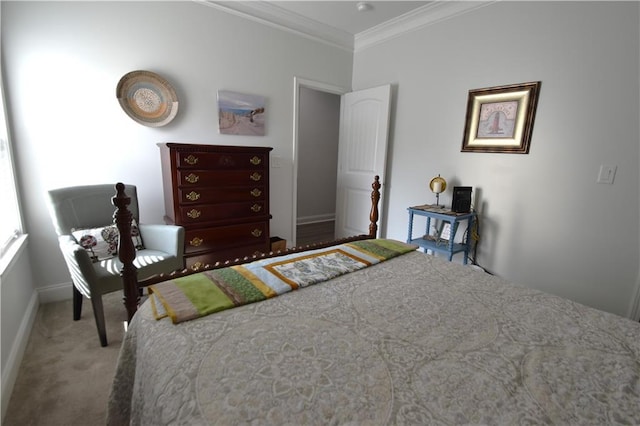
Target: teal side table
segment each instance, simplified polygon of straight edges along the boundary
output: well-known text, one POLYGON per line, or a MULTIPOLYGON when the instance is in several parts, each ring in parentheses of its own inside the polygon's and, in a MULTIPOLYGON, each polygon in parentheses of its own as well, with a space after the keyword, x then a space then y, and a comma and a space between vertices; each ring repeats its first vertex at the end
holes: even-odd
POLYGON ((462 252, 464 255, 463 260, 463 264, 467 264, 471 245, 471 241, 467 233, 466 239, 459 243, 454 242, 456 233, 460 223, 466 222, 468 229, 472 229, 476 216, 476 212, 462 213, 457 213, 446 209, 429 206, 416 206, 408 208, 409 218, 407 243, 414 244, 424 249, 424 251, 430 250, 447 255, 449 261, 451 261, 454 254, 462 252), (442 223, 446 222, 450 224, 450 234, 448 240, 441 239, 439 236, 433 236, 429 235, 431 220, 438 220, 442 223), (415 215, 427 217, 426 228, 426 232, 421 236, 417 238, 413 238, 413 223, 415 215))

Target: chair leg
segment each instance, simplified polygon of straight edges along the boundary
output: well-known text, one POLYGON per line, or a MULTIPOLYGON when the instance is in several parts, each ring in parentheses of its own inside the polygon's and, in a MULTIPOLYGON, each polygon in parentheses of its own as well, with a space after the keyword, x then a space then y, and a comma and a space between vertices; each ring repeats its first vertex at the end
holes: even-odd
POLYGON ((101 295, 96 295, 90 299, 92 303, 96 324, 100 340, 101 346, 103 347, 107 346, 106 327, 102 302, 101 295))
POLYGON ((83 297, 82 293, 74 286, 72 286, 73 288, 73 320, 75 321, 79 320, 81 316, 83 297))

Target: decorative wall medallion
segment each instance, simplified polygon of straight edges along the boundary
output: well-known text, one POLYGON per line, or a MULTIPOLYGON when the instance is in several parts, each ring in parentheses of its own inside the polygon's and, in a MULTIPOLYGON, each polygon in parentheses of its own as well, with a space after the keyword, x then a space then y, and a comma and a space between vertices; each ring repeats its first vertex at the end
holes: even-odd
POLYGON ((160 127, 166 125, 174 119, 178 110, 178 99, 175 91, 169 82, 160 76, 150 71, 137 70, 125 74, 120 80, 117 86, 116 93, 119 102, 124 111, 135 121, 148 127, 160 127))

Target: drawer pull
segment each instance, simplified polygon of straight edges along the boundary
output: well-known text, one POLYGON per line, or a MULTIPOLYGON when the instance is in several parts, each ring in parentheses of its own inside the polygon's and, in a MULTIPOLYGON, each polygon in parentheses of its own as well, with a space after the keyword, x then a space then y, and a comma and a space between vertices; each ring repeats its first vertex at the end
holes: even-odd
POLYGON ((199 178, 199 176, 192 173, 185 177, 185 180, 189 183, 194 183, 198 182, 199 178))
POLYGON ((190 193, 186 195, 186 198, 191 201, 195 201, 199 199, 200 198, 200 194, 194 191, 191 191, 190 193))
POLYGON ((194 238, 190 240, 189 244, 192 246, 196 247, 200 246, 203 242, 204 240, 198 237, 194 237, 194 238))
POLYGON ((193 209, 188 212, 187 211, 187 216, 193 219, 196 219, 200 217, 201 215, 201 211, 194 209, 193 209))
POLYGON ((261 177, 262 177, 260 173, 256 172, 254 172, 251 176, 250 174, 250 179, 254 181, 260 181, 261 177))
POLYGON ((261 158, 255 156, 250 159, 250 163, 253 165, 259 165, 261 162, 261 158))
POLYGON ((187 164, 192 165, 194 165, 198 163, 198 157, 192 156, 194 155, 189 155, 188 157, 184 158, 184 160, 187 164))
POLYGON ((257 213, 257 212, 261 211, 262 206, 258 204, 254 204, 251 208, 252 211, 257 213))
POLYGON ((261 230, 256 228, 257 229, 254 229, 251 233, 255 238, 256 236, 256 238, 261 236, 262 235, 262 231, 261 230))
POLYGON ((191 268, 193 271, 197 271, 198 270, 204 266, 202 262, 195 262, 191 267, 191 268))
POLYGON ((251 195, 255 197, 259 197, 262 193, 262 191, 257 188, 254 188, 250 193, 251 195))

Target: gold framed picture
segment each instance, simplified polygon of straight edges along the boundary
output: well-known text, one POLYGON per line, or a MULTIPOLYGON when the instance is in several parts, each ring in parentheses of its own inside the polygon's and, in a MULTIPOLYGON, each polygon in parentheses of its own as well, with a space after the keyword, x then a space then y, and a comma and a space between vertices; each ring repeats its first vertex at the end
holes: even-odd
POLYGON ((531 137, 537 105, 541 83, 541 81, 469 90, 463 142, 461 152, 467 152, 518 153, 525 154, 529 152, 531 137))

